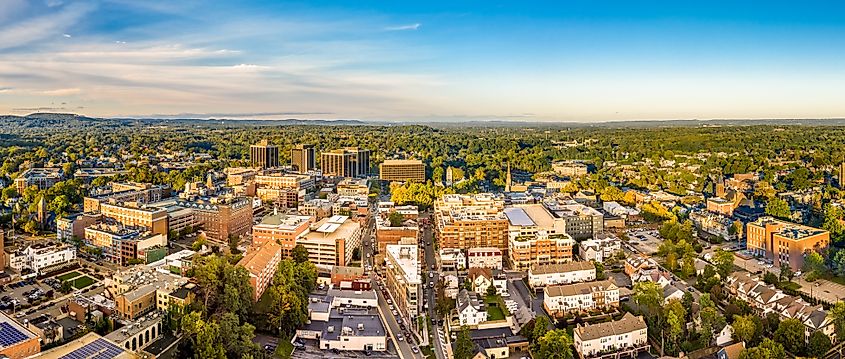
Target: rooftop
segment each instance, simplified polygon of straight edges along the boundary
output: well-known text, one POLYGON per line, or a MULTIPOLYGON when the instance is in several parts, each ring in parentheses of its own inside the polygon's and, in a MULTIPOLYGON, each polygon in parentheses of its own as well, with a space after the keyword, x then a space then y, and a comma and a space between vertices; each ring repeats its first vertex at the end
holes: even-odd
POLYGON ((577 326, 574 330, 574 334, 579 336, 583 340, 591 340, 634 332, 635 331, 647 329, 646 323, 641 316, 635 316, 627 312, 621 320, 595 324, 587 324, 577 326))
MULTIPOLYGON (((420 284, 421 282, 418 249, 417 245, 387 245, 386 247, 387 255, 395 261, 400 266, 402 271, 404 274, 406 282, 410 284, 420 284)), ((388 266, 392 265, 390 261, 388 261, 388 266)))
POLYGON ((58 347, 41 353, 31 358, 44 359, 57 359, 61 358, 86 359, 92 358, 103 359, 130 359, 139 358, 135 354, 125 350, 114 343, 93 332, 58 347))
POLYGON ((4 349, 33 338, 37 338, 37 336, 22 325, 8 316, 4 312, 0 312, 0 350, 4 349))
POLYGON ((559 273, 564 273, 576 271, 592 270, 595 271, 595 265, 588 261, 574 261, 560 264, 535 265, 531 267, 531 274, 536 275, 559 273))
POLYGON ((549 286, 545 287, 545 295, 548 297, 556 297, 561 296, 565 297, 592 293, 598 291, 618 289, 613 279, 590 282, 586 282, 549 286))

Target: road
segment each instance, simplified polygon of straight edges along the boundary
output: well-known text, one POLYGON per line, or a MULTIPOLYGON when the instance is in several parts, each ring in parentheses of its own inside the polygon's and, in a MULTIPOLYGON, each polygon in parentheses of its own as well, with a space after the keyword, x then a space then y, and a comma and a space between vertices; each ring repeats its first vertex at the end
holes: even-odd
MULTIPOLYGON (((424 290, 426 293, 426 300, 428 304, 429 318, 438 318, 436 311, 436 284, 439 280, 439 270, 432 270, 433 278, 426 277, 426 282, 424 290), (430 283, 435 283, 433 289, 430 283)), ((424 242, 425 250, 425 265, 427 269, 431 269, 432 265, 436 265, 436 258, 435 254, 433 234, 431 230, 431 225, 424 225, 422 228, 422 235, 420 240, 424 242)), ((442 339, 440 334, 441 330, 440 326, 436 324, 436 321, 429 321, 428 325, 432 326, 433 339, 431 341, 431 346, 435 353, 435 356, 439 359, 446 359, 447 357, 443 350, 445 344, 440 340, 442 339)), ((430 212, 424 212, 420 217, 426 219, 430 218, 430 212)))

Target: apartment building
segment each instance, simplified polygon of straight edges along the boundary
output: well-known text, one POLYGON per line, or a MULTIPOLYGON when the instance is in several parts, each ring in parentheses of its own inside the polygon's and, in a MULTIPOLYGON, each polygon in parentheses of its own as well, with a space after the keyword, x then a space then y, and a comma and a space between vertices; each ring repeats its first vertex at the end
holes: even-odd
POLYGON ((463 289, 458 292, 456 299, 456 308, 458 319, 460 326, 476 326, 486 321, 487 321, 488 316, 485 305, 476 292, 473 292, 463 289))
POLYGON ((226 244, 230 237, 239 237, 251 231, 253 216, 252 200, 247 197, 214 197, 212 198, 198 198, 190 200, 179 200, 178 205, 193 210, 195 225, 201 227, 210 241, 226 244))
POLYGON ((306 339, 317 340, 320 349, 327 350, 350 351, 383 351, 387 350, 388 333, 377 308, 377 297, 374 291, 330 290, 326 296, 311 296, 308 307, 310 315, 310 321, 296 330, 297 337, 306 339))
POLYGON ((254 181, 258 188, 266 187, 269 188, 286 188, 298 190, 302 189, 309 190, 315 188, 315 181, 312 176, 301 174, 287 174, 279 172, 273 173, 266 172, 255 176, 254 181))
POLYGON ((360 223, 345 216, 337 216, 326 218, 311 225, 309 231, 296 240, 296 244, 302 244, 309 253, 309 259, 313 264, 326 266, 337 265, 345 266, 351 262, 353 254, 355 248, 360 248, 361 244, 362 230, 360 223))
POLYGON ((76 238, 80 239, 84 238, 84 229, 101 221, 103 216, 99 213, 76 213, 61 217, 56 219, 57 233, 57 239, 67 241, 76 238))
POLYGON ((560 161, 552 163, 552 169, 556 174, 564 177, 568 177, 573 178, 583 176, 588 173, 588 165, 582 161, 572 160, 566 161, 560 161))
POLYGON ((502 251, 495 247, 480 247, 478 248, 471 248, 466 250, 466 253, 468 268, 486 268, 500 270, 503 268, 503 255, 502 251))
POLYGON ((542 231, 532 235, 525 235, 515 236, 512 232, 509 239, 508 253, 511 269, 523 271, 537 265, 557 264, 569 262, 573 260, 573 249, 577 243, 567 233, 551 234, 542 231))
POLYGON ((321 153, 321 170, 324 176, 353 177, 364 177, 368 175, 370 168, 370 150, 353 147, 346 147, 348 148, 338 149, 321 153))
POLYGON ((747 243, 747 248, 752 254, 775 261, 775 266, 786 264, 794 271, 800 270, 803 266, 805 253, 811 250, 819 250, 827 247, 830 242, 830 233, 825 230, 776 219, 772 217, 762 217, 756 221, 747 223, 745 232, 747 243))
POLYGON ((543 203, 555 217, 563 219, 566 233, 576 240, 589 239, 604 231, 604 217, 602 213, 595 209, 578 203, 562 203, 558 201, 548 201, 543 203))
POLYGON ((254 145, 250 145, 250 156, 252 167, 265 168, 277 167, 280 165, 279 158, 279 151, 277 146, 270 145, 266 139, 254 145))
POLYGON ((167 210, 160 208, 129 202, 120 204, 116 203, 100 203, 100 209, 101 213, 104 218, 111 219, 125 226, 138 226, 143 227, 149 231, 156 234, 168 235, 168 219, 167 210))
POLYGON ((194 211, 190 208, 185 207, 181 205, 178 198, 169 198, 161 201, 150 203, 151 208, 152 207, 164 209, 167 213, 168 221, 168 228, 169 232, 179 232, 185 230, 194 228, 196 225, 194 211))
POLYGON ((297 210, 300 215, 303 215, 313 217, 318 221, 333 215, 333 204, 331 201, 324 199, 313 199, 302 203, 298 206, 297 210))
POLYGON ((83 210, 86 212, 99 212, 101 203, 116 203, 133 202, 143 204, 147 204, 160 201, 170 196, 171 190, 168 186, 159 185, 155 185, 147 183, 127 182, 111 182, 109 188, 104 190, 94 191, 92 195, 88 196, 83 199, 83 210))
POLYGON ((465 249, 481 247, 495 247, 501 250, 507 250, 508 242, 508 220, 504 213, 504 198, 490 194, 463 195, 457 194, 447 194, 436 201, 434 209, 436 233, 439 238, 442 248, 452 248, 465 249))
POLYGON ((291 149, 291 164, 294 171, 301 174, 304 174, 311 170, 316 169, 315 153, 315 149, 314 145, 308 144, 298 144, 291 149))
POLYGON ((467 260, 462 250, 453 248, 444 248, 439 251, 440 272, 455 272, 467 269, 467 260))
POLYGON ((409 321, 414 320, 416 316, 420 313, 423 292, 422 290, 421 267, 418 250, 419 247, 415 245, 388 245, 386 248, 385 264, 386 278, 385 283, 391 296, 401 315, 409 321))
POLYGON ((583 261, 576 261, 562 264, 536 265, 531 267, 528 272, 528 283, 531 288, 536 289, 547 286, 569 284, 583 282, 588 282, 596 280, 597 274, 594 263, 583 261))
POLYGON ((113 273, 111 282, 107 288, 115 302, 115 310, 122 319, 134 320, 146 314, 158 309, 158 291, 170 293, 181 288, 187 284, 188 279, 180 276, 156 270, 147 266, 140 265, 113 273))
POLYGON ((642 316, 635 316, 627 312, 620 320, 594 324, 579 324, 573 331, 573 339, 575 348, 580 358, 585 359, 601 358, 603 359, 636 358, 640 352, 648 352, 650 348, 647 336, 647 326, 642 316))
POLYGON ((380 179, 385 181, 414 182, 424 182, 426 178, 425 171, 425 166, 423 162, 419 160, 386 160, 379 166, 380 172, 380 179))
POLYGON ((254 290, 254 301, 258 301, 271 283, 279 263, 283 259, 284 253, 280 244, 273 240, 262 241, 258 244, 254 243, 247 251, 237 265, 246 268, 249 273, 249 282, 254 290))
POLYGON ((269 242, 274 242, 279 244, 282 257, 289 257, 291 252, 295 246, 297 238, 303 235, 309 230, 311 224, 315 222, 314 218, 310 216, 290 215, 280 214, 276 211, 273 213, 264 217, 259 224, 253 225, 252 230, 252 245, 260 247, 269 242))
POLYGON ((30 270, 39 275, 50 272, 50 271, 76 262, 76 248, 62 243, 56 243, 48 242, 46 243, 38 243, 30 245, 18 251, 9 253, 9 263, 11 268, 19 272, 26 269, 30 270))
POLYGON ((605 259, 613 258, 613 257, 622 252, 621 242, 619 238, 614 235, 607 233, 603 233, 596 236, 597 238, 585 240, 579 243, 579 255, 582 260, 603 263, 605 259))
POLYGON ((377 209, 378 213, 374 217, 376 224, 375 235, 379 253, 384 252, 387 245, 403 243, 403 240, 417 243, 420 235, 419 227, 417 222, 418 210, 416 206, 396 206, 391 202, 379 202, 377 209), (389 215, 396 212, 402 214, 403 222, 395 226, 389 221, 389 215))
POLYGON ((597 309, 605 309, 618 307, 619 301, 619 290, 612 278, 606 280, 598 281, 546 286, 544 289, 544 294, 543 307, 550 316, 557 317, 561 317, 569 313, 587 311, 597 309))
POLYGON ((64 173, 61 167, 51 167, 47 168, 33 168, 26 170, 22 173, 13 181, 18 193, 23 194, 26 189, 31 186, 35 186, 40 190, 48 189, 64 179, 64 173))
POLYGON ((113 222, 104 222, 86 228, 84 241, 86 245, 102 249, 104 258, 109 261, 118 265, 125 266, 137 260, 147 263, 161 259, 166 255, 167 239, 164 235, 150 232, 145 227, 139 226, 127 226, 113 222))
POLYGON ((226 175, 226 186, 242 186, 255 181, 255 178, 258 174, 258 170, 254 168, 233 167, 229 167, 224 170, 224 174, 226 175))

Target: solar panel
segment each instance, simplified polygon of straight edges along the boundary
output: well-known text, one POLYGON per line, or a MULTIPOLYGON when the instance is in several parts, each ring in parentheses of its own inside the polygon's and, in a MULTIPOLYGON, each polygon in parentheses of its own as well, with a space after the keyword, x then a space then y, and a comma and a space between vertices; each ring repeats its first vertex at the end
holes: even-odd
POLYGON ((113 359, 125 351, 123 349, 108 341, 100 338, 79 348, 68 354, 62 357, 62 359, 113 359))
POLYGON ((28 339, 28 336, 19 330, 15 327, 6 322, 2 322, 0 325, 0 346, 4 347, 13 345, 28 339))

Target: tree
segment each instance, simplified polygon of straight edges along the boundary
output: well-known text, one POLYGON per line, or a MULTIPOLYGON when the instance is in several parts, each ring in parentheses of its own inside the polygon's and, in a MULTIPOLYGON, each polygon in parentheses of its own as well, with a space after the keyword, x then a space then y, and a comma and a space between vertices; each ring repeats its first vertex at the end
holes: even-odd
POLYGON ((601 280, 605 279, 605 268, 603 263, 597 261, 593 261, 596 271, 596 278, 597 280, 601 280))
POLYGON ((779 283, 780 281, 778 277, 774 273, 767 271, 766 272, 763 277, 765 283, 771 285, 775 285, 779 283))
POLYGON ((389 222, 391 227, 400 227, 402 224, 404 218, 402 214, 398 211, 394 211, 389 214, 388 219, 389 222))
POLYGON ((543 315, 538 315, 540 316, 535 317, 534 326, 530 340, 532 344, 537 342, 538 339, 546 335, 549 330, 548 328, 550 324, 549 318, 543 315))
POLYGON ((681 275, 685 278, 689 278, 696 274, 695 265, 696 256, 691 253, 686 253, 683 258, 683 264, 681 268, 681 275))
POLYGON ((296 263, 300 263, 307 262, 308 260, 308 256, 309 254, 306 248, 301 244, 296 244, 292 250, 291 255, 293 259, 296 263))
POLYGON ((794 273, 791 269, 788 264, 784 263, 780 266, 779 280, 784 281, 790 281, 794 278, 794 273))
POLYGON ((733 253, 719 248, 714 252, 713 261, 715 265, 717 272, 722 280, 728 277, 732 270, 734 262, 734 257, 733 253))
POLYGON ((553 359, 572 359, 573 357, 572 349, 573 341, 566 331, 561 329, 555 329, 548 332, 537 340, 537 344, 538 348, 535 354, 538 358, 553 359))
POLYGON ((807 348, 807 354, 812 357, 823 358, 825 353, 833 346, 829 337, 829 336, 820 331, 814 331, 811 335, 808 341, 807 348))
POLYGON ((806 255, 804 259, 804 267, 805 272, 810 273, 815 273, 816 276, 820 276, 826 271, 826 267, 824 262, 824 258, 816 251, 810 251, 806 255))
POLYGON ((786 357, 784 349, 782 345, 766 337, 758 347, 748 348, 740 352, 739 359, 781 359, 786 357))
POLYGON ((633 298, 635 302, 646 310, 649 315, 656 315, 663 302, 663 291, 659 284, 649 281, 644 282, 639 282, 634 285, 634 293, 633 298))
POLYGON ((780 322, 779 328, 775 331, 774 336, 775 341, 783 345, 785 350, 797 355, 803 353, 804 345, 804 326, 798 319, 787 319, 780 322))
POLYGON ((839 300, 829 311, 829 316, 834 324, 835 332, 837 338, 845 338, 845 302, 839 300))
POLYGON ((436 299, 436 305, 435 309, 439 317, 443 317, 447 315, 451 310, 455 308, 455 300, 448 297, 445 292, 445 283, 443 280, 439 280, 436 287, 437 292, 436 299))
POLYGON ((486 294, 489 297, 495 296, 497 294, 497 290, 495 286, 491 284, 487 287, 486 294))
POLYGON ((453 359, 471 359, 475 351, 475 345, 471 338, 468 327, 464 326, 463 325, 457 335, 453 359))
POLYGON ((71 282, 66 280, 67 281, 63 281, 61 285, 60 291, 65 294, 70 293, 73 289, 72 283, 71 282))
POLYGON ((734 317, 734 321, 732 325, 734 331, 733 336, 734 340, 739 341, 743 341, 749 344, 755 336, 756 326, 753 319, 753 316, 749 314, 750 315, 738 315, 734 317))
POLYGON ((763 325, 764 324, 763 330, 766 337, 771 337, 780 325, 780 317, 777 313, 771 312, 766 315, 763 325))
MULTIPOLYGON (((716 333, 722 330, 726 324, 726 320, 715 306, 704 306, 702 302, 702 308, 699 312, 699 316, 701 325, 699 333, 703 343, 710 344, 714 338, 716 333)), ((704 295, 700 298, 703 299, 704 295)))
POLYGON ((768 201, 765 209, 765 213, 771 216, 781 219, 789 219, 791 215, 791 210, 789 204, 785 200, 775 197, 768 201))

